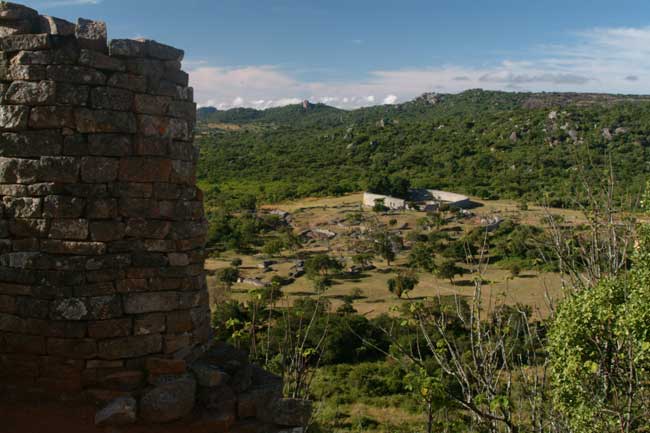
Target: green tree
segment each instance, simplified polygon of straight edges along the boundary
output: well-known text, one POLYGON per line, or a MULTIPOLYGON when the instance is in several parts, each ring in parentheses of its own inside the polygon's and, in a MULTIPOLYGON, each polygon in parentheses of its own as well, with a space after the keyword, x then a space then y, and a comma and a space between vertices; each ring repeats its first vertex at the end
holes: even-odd
POLYGON ((384 203, 384 199, 376 199, 374 202, 373 208, 372 208, 374 212, 380 213, 388 211, 389 209, 384 203))
POLYGON ((412 268, 420 269, 420 270, 431 273, 435 271, 437 267, 435 261, 435 250, 432 244, 422 242, 416 242, 413 246, 409 254, 408 261, 408 265, 412 268))
POLYGON ((374 258, 374 254, 370 252, 365 252, 363 253, 359 253, 352 256, 352 261, 355 265, 359 266, 364 269, 371 265, 374 258))
POLYGON ((283 249, 285 245, 283 241, 279 239, 269 239, 265 244, 262 250, 263 253, 267 255, 272 256, 280 254, 283 249))
POLYGON ((416 274, 412 271, 401 271, 393 278, 389 279, 387 283, 389 291, 394 294, 399 298, 416 287, 419 282, 416 274))
POLYGON ((633 260, 633 266, 629 273, 605 278, 593 287, 571 294, 560 306, 548 336, 548 348, 552 373, 554 402, 557 409, 568 419, 573 432, 580 433, 648 432, 650 416, 650 355, 650 226, 645 226, 640 229, 639 245, 633 260))
POLYGON ((438 267, 435 273, 440 278, 449 280, 451 284, 453 284, 453 280, 456 275, 462 276, 465 272, 464 269, 456 265, 456 262, 453 260, 446 260, 438 267))
POLYGON ((317 254, 312 256, 306 261, 305 266, 306 272, 308 276, 316 276, 314 275, 327 276, 331 270, 337 270, 341 269, 341 265, 339 261, 333 258, 326 254, 317 254))
POLYGON ((238 281, 239 275, 239 270, 234 267, 230 267, 221 269, 217 273, 217 278, 226 288, 230 289, 234 283, 238 281))
POLYGON ((395 260, 396 254, 401 245, 401 239, 396 235, 386 230, 379 230, 373 234, 372 239, 375 253, 386 260, 388 266, 390 266, 391 261, 395 260))

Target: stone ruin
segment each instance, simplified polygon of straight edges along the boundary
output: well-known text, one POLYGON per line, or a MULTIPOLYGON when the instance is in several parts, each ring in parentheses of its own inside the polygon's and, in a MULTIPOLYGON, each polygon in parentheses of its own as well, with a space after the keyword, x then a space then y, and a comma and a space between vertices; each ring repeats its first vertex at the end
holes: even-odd
POLYGON ((204 269, 204 245, 206 229, 201 191, 195 186, 195 169, 198 153, 193 141, 196 108, 187 74, 180 69, 184 51, 149 40, 108 40, 104 22, 79 19, 77 24, 41 15, 29 7, 0 1, 0 384, 5 399, 28 401, 51 399, 97 403, 97 425, 177 422, 188 432, 273 432, 306 423, 310 412, 309 402, 281 398, 282 381, 248 362, 246 355, 224 344, 211 344, 210 315, 204 269))

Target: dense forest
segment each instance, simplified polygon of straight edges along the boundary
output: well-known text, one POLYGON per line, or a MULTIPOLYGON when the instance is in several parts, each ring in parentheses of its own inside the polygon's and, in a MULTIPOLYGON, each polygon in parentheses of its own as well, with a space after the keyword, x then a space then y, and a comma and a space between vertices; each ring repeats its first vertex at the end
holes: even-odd
MULTIPOLYGON (((276 201, 313 195, 336 195, 365 189, 386 190, 407 180, 411 186, 446 189, 487 199, 506 198, 540 202, 560 207, 572 206, 574 179, 583 172, 611 167, 623 192, 636 196, 643 187, 650 157, 647 152, 650 121, 650 99, 643 97, 591 94, 514 93, 471 90, 455 95, 426 94, 405 104, 379 106, 347 111, 321 104, 293 105, 261 111, 243 108, 221 111, 211 108, 199 109, 199 142, 202 154, 198 178, 206 189, 229 195, 251 195, 263 201, 276 201)), ((600 176, 598 171, 589 174, 600 176)))

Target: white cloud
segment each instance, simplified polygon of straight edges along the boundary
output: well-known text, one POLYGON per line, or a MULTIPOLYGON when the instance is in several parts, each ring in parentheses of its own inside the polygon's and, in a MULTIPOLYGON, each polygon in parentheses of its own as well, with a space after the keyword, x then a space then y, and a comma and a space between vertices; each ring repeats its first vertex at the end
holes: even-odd
POLYGON ((104 0, 56 0, 52 1, 34 2, 34 7, 46 8, 63 7, 69 6, 92 5, 96 5, 100 4, 104 0))
POLYGON ((209 101, 216 101, 214 105, 226 108, 239 97, 242 105, 264 108, 299 102, 304 99, 325 103, 344 108, 353 108, 366 105, 373 105, 380 101, 385 104, 397 102, 407 100, 429 91, 454 93, 472 88, 481 88, 493 90, 602 92, 625 93, 647 93, 650 86, 650 27, 636 28, 616 28, 594 29, 577 33, 572 44, 534 47, 529 50, 530 58, 526 60, 501 59, 492 66, 470 67, 452 65, 369 71, 365 79, 344 81, 305 81, 278 67, 266 65, 237 67, 218 67, 203 63, 188 64, 192 84, 195 88, 198 101, 204 106, 209 101), (378 100, 369 95, 389 95, 378 100))

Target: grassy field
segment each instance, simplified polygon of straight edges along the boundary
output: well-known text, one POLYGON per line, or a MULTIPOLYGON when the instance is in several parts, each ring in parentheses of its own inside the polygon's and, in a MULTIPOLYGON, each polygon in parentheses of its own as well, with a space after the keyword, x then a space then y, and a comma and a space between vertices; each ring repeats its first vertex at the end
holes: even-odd
MULTIPOLYGON (((426 215, 422 212, 406 211, 377 214, 360 206, 362 194, 354 194, 341 197, 311 198, 264 207, 265 210, 280 209, 291 213, 293 230, 297 233, 310 228, 327 229, 337 234, 332 240, 312 240, 301 248, 302 253, 326 252, 333 256, 343 258, 349 257, 349 235, 354 228, 341 222, 349 213, 363 211, 368 218, 378 218, 380 222, 386 224, 392 219, 398 220, 393 226, 401 235, 405 235, 416 226, 417 220, 426 215)), ((388 312, 394 307, 413 299, 436 296, 452 295, 471 296, 474 292, 474 280, 479 274, 475 267, 460 263, 468 272, 453 282, 442 280, 429 273, 419 273, 419 285, 403 299, 399 299, 388 291, 387 282, 394 274, 380 258, 374 261, 377 269, 357 275, 345 274, 335 279, 333 285, 324 295, 330 299, 334 310, 342 303, 342 298, 360 290, 361 294, 354 302, 354 307, 359 313, 372 316, 388 312)), ((489 311, 492 305, 504 303, 509 304, 522 303, 531 306, 538 317, 545 317, 549 311, 549 302, 561 296, 561 280, 559 274, 533 271, 524 271, 514 278, 509 271, 489 264, 482 268, 482 305, 489 311)), ((569 224, 579 224, 585 220, 578 211, 559 209, 546 209, 530 205, 527 211, 520 210, 517 202, 504 200, 486 201, 474 199, 479 206, 472 211, 476 216, 450 224, 446 229, 470 230, 478 225, 480 217, 497 215, 504 219, 538 226, 548 214, 559 215, 569 224)), ((231 260, 237 257, 242 258, 241 275, 246 278, 256 278, 268 283, 274 275, 288 277, 296 252, 283 254, 269 259, 278 262, 265 271, 257 266, 269 258, 261 255, 247 256, 228 252, 209 259, 206 264, 207 270, 215 270, 229 266, 231 260)), ((239 300, 245 300, 252 286, 241 283, 235 284, 230 293, 221 293, 215 277, 211 276, 208 280, 213 299, 233 298, 239 300)), ((316 296, 312 282, 304 276, 283 288, 287 303, 299 296, 316 296)), ((398 255, 397 260, 390 265, 392 269, 404 263, 408 252, 404 251, 398 255)))

